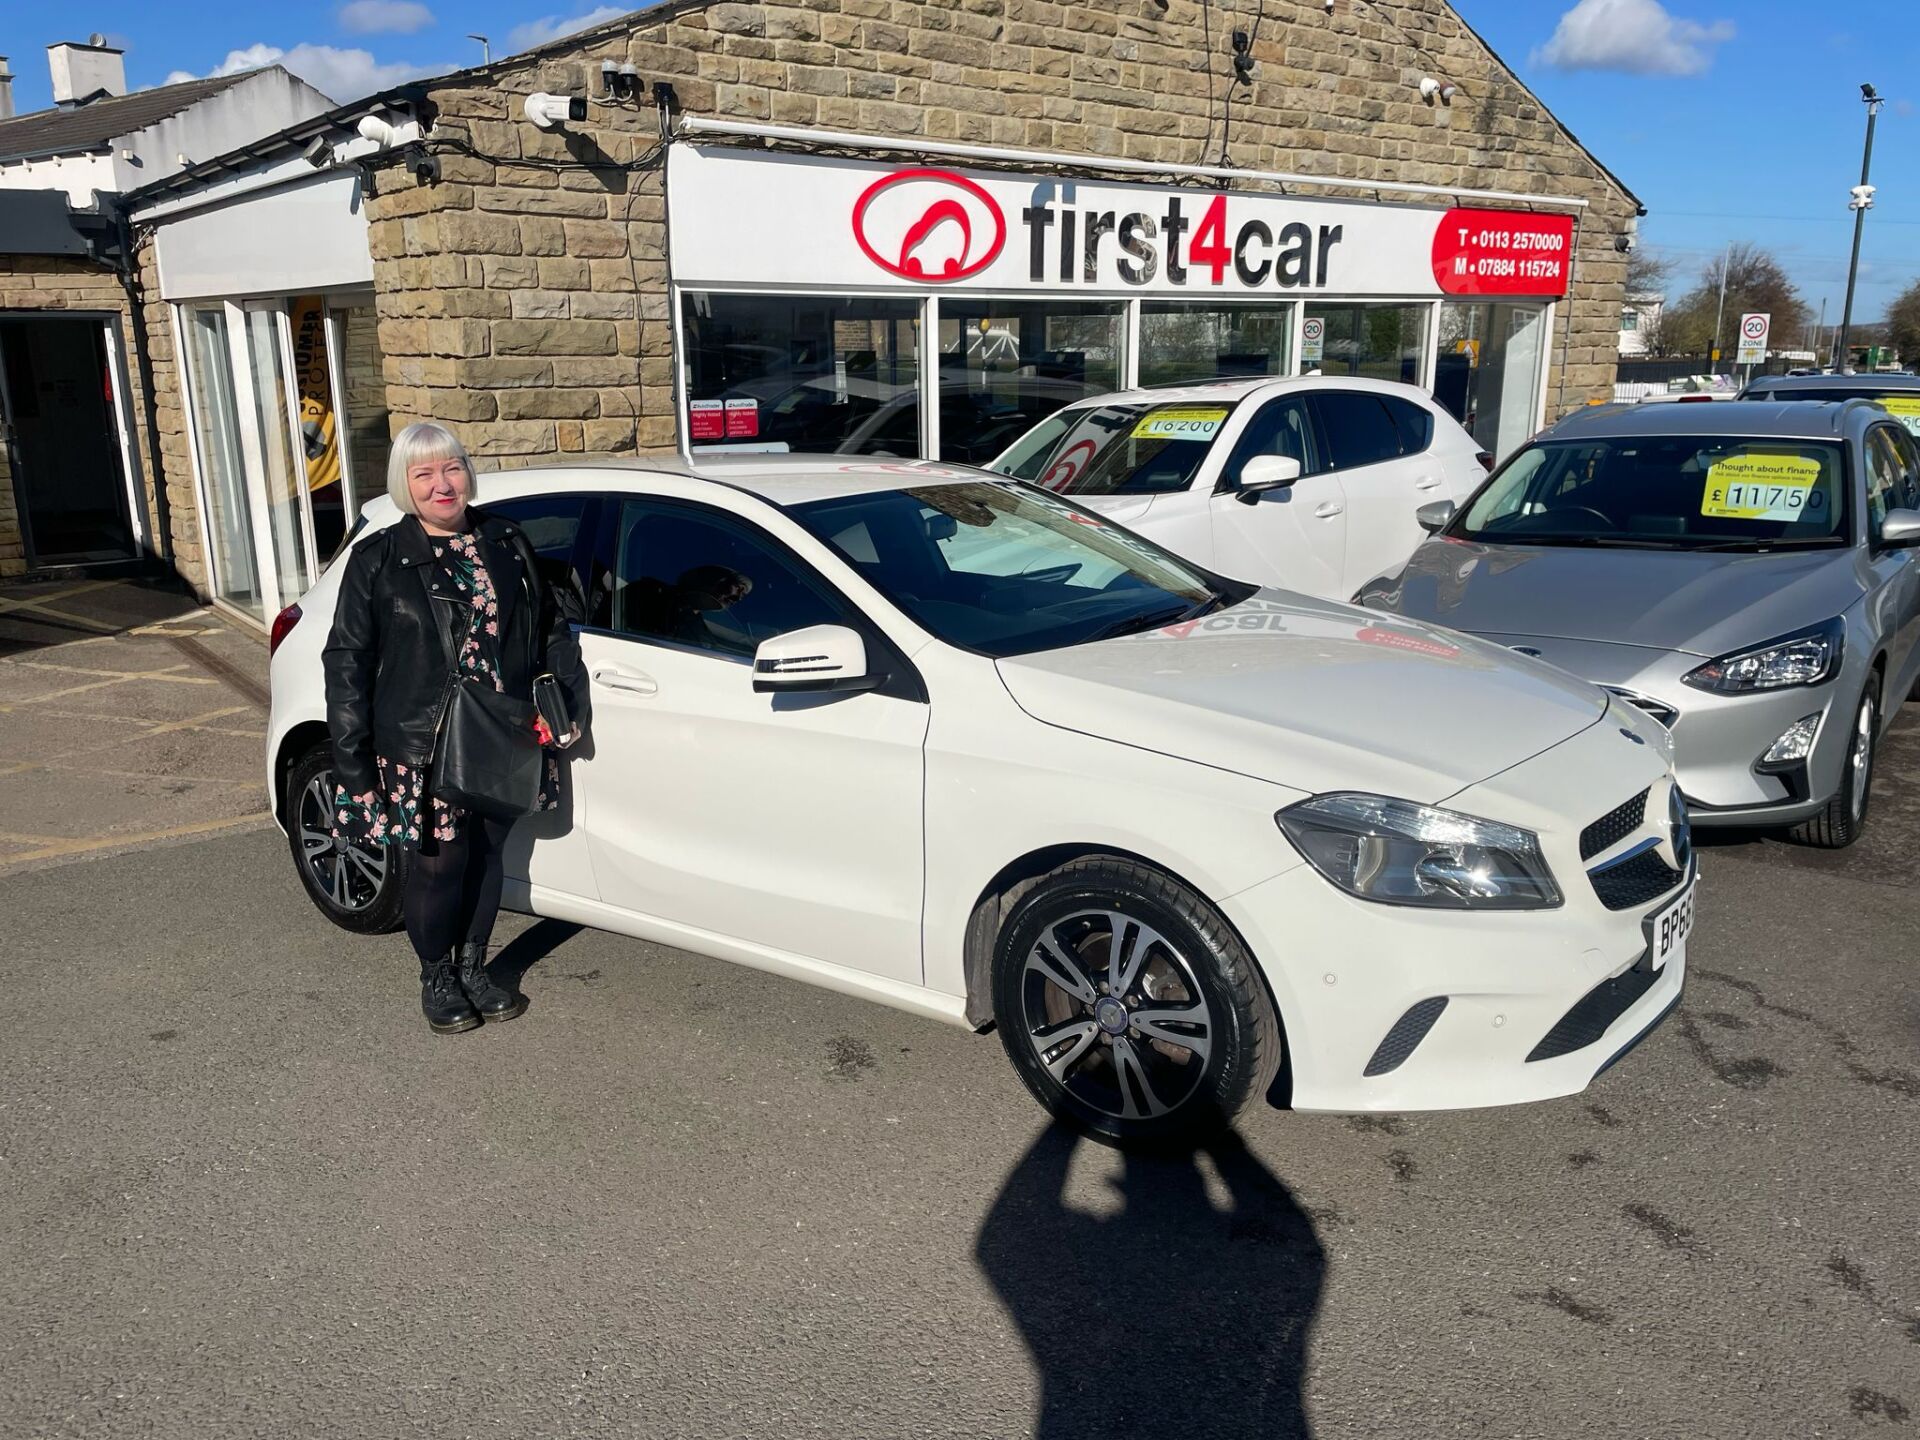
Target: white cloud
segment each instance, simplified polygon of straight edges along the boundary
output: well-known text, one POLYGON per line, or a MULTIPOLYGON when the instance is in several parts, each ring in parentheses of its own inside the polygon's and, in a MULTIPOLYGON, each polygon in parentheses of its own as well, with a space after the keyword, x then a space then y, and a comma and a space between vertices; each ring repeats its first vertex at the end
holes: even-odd
POLYGON ((1662 75, 1686 76, 1700 74, 1711 65, 1713 47, 1733 39, 1736 29, 1731 21, 1719 20, 1705 25, 1673 16, 1656 0, 1579 0, 1561 19, 1547 44, 1531 53, 1531 62, 1569 70, 1586 69, 1662 75))
POLYGON ((601 5, 587 12, 568 18, 551 14, 515 27, 507 35, 506 52, 516 52, 535 47, 620 17, 631 12, 636 7, 629 5, 601 5))
POLYGON ((411 34, 434 24, 434 16, 427 6, 412 0, 352 0, 339 11, 338 18, 342 28, 351 33, 362 34, 396 33, 411 34))
MULTIPOLYGON (((223 62, 206 74, 221 77, 278 63, 337 102, 346 103, 413 79, 444 73, 458 67, 452 64, 420 65, 403 62, 381 63, 368 51, 302 43, 288 51, 262 42, 230 52, 223 62)), ((199 78, 189 71, 175 71, 166 78, 168 84, 199 78)))

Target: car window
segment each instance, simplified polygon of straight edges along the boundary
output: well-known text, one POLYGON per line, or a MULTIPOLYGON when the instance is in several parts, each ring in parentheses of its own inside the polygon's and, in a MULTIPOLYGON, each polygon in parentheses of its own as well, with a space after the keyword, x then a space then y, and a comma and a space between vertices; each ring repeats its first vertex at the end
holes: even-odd
POLYGON ((1079 644, 1193 617, 1244 597, 1252 589, 1212 578, 1140 537, 1106 523, 1045 491, 1020 485, 979 481, 863 494, 795 505, 788 513, 841 554, 860 575, 923 628, 950 643, 996 658, 1079 644))
POLYGON ((1608 546, 1653 549, 1759 549, 1790 545, 1840 545, 1848 542, 1847 467, 1836 443, 1709 435, 1673 436, 1622 436, 1585 442, 1543 440, 1522 450, 1492 477, 1467 509, 1446 531, 1450 535, 1501 544, 1608 546))
POLYGON ((1392 419, 1399 434, 1401 453, 1406 456, 1422 453, 1430 447, 1434 432, 1434 419, 1432 413, 1422 406, 1408 399, 1398 396, 1381 396, 1381 401, 1392 419))
POLYGON ((1278 455, 1298 460, 1303 476, 1317 474, 1331 468, 1324 455, 1302 400, 1298 397, 1284 397, 1267 402, 1254 416, 1238 440, 1222 476, 1222 485, 1227 488, 1239 488, 1243 466, 1252 458, 1265 455, 1278 455))
POLYGON ((1400 433, 1379 396, 1363 392, 1330 390, 1316 392, 1310 397, 1334 469, 1348 469, 1387 461, 1401 455, 1400 433))
POLYGON ((1869 537, 1876 542, 1880 539, 1885 518, 1890 510, 1902 507, 1908 491, 1908 475, 1892 432, 1886 426, 1878 426, 1868 432, 1866 466, 1866 512, 1869 537))
POLYGON ((591 497, 580 495, 538 495, 484 503, 479 508, 482 513, 505 518, 519 526, 533 549, 540 576, 551 592, 560 598, 561 608, 569 620, 577 622, 584 618, 585 605, 576 568, 576 550, 585 517, 590 513, 591 497))
POLYGON ((1236 406, 1231 400, 1197 402, 1116 404, 1080 411, 1075 426, 1060 439, 1036 483, 1062 494, 1085 495, 1165 493, 1187 489, 1236 406))
POLYGON ((844 611, 820 579, 763 532, 734 518, 666 502, 629 499, 621 504, 616 529, 612 579, 600 604, 602 627, 644 641, 677 645, 738 659, 748 658, 768 638, 813 625, 850 623, 844 611))
POLYGON ((1904 479, 1903 487, 1897 505, 1901 508, 1920 509, 1920 443, 1904 430, 1889 430, 1889 436, 1898 455, 1904 479))
POLYGON ((1086 412, 1069 408, 1047 418, 1019 438, 990 468, 1019 479, 1037 482, 1048 459, 1060 438, 1086 412))

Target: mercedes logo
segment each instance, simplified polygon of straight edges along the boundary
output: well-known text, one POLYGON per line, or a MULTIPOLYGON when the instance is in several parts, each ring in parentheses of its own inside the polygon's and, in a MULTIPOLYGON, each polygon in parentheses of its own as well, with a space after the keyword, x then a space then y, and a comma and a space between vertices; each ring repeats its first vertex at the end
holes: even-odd
POLYGON ((1670 789, 1669 800, 1668 836, 1661 848, 1665 853, 1663 857, 1674 870, 1684 872, 1689 868, 1691 856, 1691 829, 1686 800, 1678 785, 1674 784, 1670 789))

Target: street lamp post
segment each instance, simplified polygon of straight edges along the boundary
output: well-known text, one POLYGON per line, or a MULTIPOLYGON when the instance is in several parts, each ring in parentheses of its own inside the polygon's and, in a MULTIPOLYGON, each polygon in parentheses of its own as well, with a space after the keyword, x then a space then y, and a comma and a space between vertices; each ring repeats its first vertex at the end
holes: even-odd
POLYGON ((1847 285, 1834 364, 1835 369, 1844 372, 1851 370, 1849 349, 1851 314, 1854 298, 1865 213, 1872 206, 1874 189, 1869 183, 1869 177, 1875 122, 1883 101, 1871 84, 1861 85, 1862 98, 1868 109, 1868 116, 1860 184, 1853 188, 1849 207, 1855 211, 1855 225, 1847 285))

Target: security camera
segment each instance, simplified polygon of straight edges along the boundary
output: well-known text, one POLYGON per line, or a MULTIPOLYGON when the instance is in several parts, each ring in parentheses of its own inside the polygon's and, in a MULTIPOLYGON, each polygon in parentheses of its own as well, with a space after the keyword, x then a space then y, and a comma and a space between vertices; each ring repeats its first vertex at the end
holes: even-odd
POLYGON ((1637 237, 1631 232, 1623 232, 1614 238, 1614 248, 1622 254, 1631 253, 1637 246, 1637 237))
POLYGON ((365 115, 359 121, 355 129, 361 137, 383 149, 390 148, 394 143, 396 136, 395 126, 375 115, 365 115))
POLYGON ((585 121, 587 114, 587 104, 584 97, 559 95, 541 92, 528 95, 524 103, 524 116, 538 128, 545 130, 559 129, 567 123, 585 121))
POLYGON ((417 185, 429 185, 439 181, 441 174, 441 166, 438 157, 419 145, 412 145, 404 153, 405 160, 415 177, 417 185))
POLYGON ((1335 0, 1323 0, 1323 7, 1326 13, 1330 15, 1334 13, 1335 7, 1335 0))
POLYGON ((332 145, 324 136, 317 136, 302 150, 302 157, 308 164, 317 169, 323 168, 329 164, 332 158, 332 145))
POLYGON ((1863 100, 1869 103, 1878 102, 1880 99, 1874 86, 1870 83, 1861 83, 1861 88, 1863 100))

